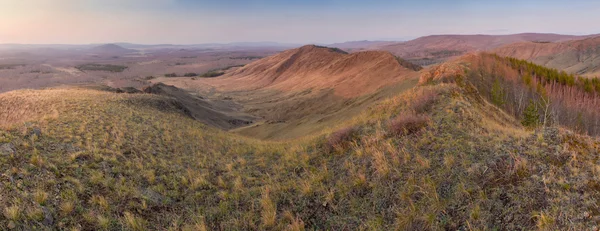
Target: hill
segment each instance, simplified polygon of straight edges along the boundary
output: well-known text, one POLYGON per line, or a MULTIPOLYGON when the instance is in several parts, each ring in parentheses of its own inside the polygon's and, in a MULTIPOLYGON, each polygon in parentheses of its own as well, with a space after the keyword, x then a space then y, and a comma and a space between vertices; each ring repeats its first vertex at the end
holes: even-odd
POLYGON ((136 52, 136 50, 131 49, 127 49, 118 45, 114 44, 103 44, 105 45, 101 45, 90 48, 87 50, 90 52, 98 54, 112 54, 110 55, 126 54, 136 52))
POLYGON ((346 50, 362 50, 369 49, 382 46, 389 45, 397 43, 398 42, 388 41, 374 41, 365 40, 361 41, 352 41, 340 43, 336 43, 327 45, 329 47, 335 47, 346 50))
POLYGON ((0 229, 24 229, 195 230, 345 230, 436 230, 497 229, 516 230, 549 229, 593 229, 598 222, 599 181, 596 176, 600 141, 551 125, 546 128, 527 128, 504 108, 493 103, 488 88, 481 83, 494 82, 494 78, 510 80, 513 72, 500 72, 512 68, 510 63, 494 57, 474 55, 424 72, 421 83, 366 108, 357 115, 311 136, 287 142, 267 142, 245 138, 207 126, 193 119, 171 102, 174 98, 149 94, 122 94, 85 89, 22 90, 0 94, 0 117, 4 123, 0 135, 1 210, 0 229))
POLYGON ((548 43, 543 43, 525 42, 507 45, 493 50, 492 52, 502 56, 506 56, 528 60, 541 65, 548 67, 566 71, 574 74, 590 76, 596 76, 600 75, 600 37, 587 38, 587 39, 548 43))
POLYGON ((222 77, 205 81, 220 90, 227 91, 269 89, 290 92, 299 92, 310 89, 316 90, 325 89, 333 89, 336 95, 344 97, 352 97, 374 92, 378 89, 391 83, 401 81, 406 74, 413 71, 402 66, 394 56, 387 52, 377 51, 368 51, 349 54, 339 49, 309 45, 299 48, 285 51, 279 54, 256 61, 222 77))
POLYGON ((585 36, 560 35, 554 34, 522 33, 524 34, 504 35, 436 35, 421 37, 410 41, 379 47, 378 49, 391 52, 396 55, 414 62, 421 65, 426 65, 438 63, 447 60, 448 58, 460 56, 470 52, 488 50, 512 43, 533 41, 542 42, 556 42, 582 38, 585 36))
POLYGON ((243 111, 261 118, 250 126, 237 129, 237 133, 261 139, 291 139, 313 134, 334 124, 351 118, 374 103, 414 87, 418 83, 419 72, 412 70, 417 68, 409 63, 401 61, 388 52, 376 51, 360 52, 349 54, 339 49, 311 45, 285 51, 279 54, 258 60, 241 68, 230 71, 221 77, 213 78, 199 78, 195 80, 188 78, 162 78, 155 81, 197 92, 211 99, 227 99, 243 105, 243 111))

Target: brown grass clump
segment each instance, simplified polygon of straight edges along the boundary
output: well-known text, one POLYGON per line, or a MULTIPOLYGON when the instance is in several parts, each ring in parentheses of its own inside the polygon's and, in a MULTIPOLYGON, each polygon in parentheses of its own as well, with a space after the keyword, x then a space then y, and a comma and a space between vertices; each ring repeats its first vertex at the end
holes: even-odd
POLYGON ((276 219, 276 211, 277 209, 275 203, 271 200, 270 196, 270 192, 269 188, 265 188, 262 195, 260 202, 262 210, 261 213, 261 218, 263 227, 268 228, 269 228, 275 225, 276 219))
POLYGON ((327 140, 327 146, 329 150, 332 150, 336 148, 342 148, 346 146, 348 142, 355 138, 359 130, 358 128, 354 127, 345 127, 335 132, 330 135, 329 136, 327 140))
POLYGON ((438 92, 434 90, 428 90, 421 89, 421 90, 416 92, 416 96, 415 97, 412 101, 412 105, 411 105, 413 109, 417 114, 421 114, 430 111, 432 107, 435 103, 438 98, 439 92, 438 92))
POLYGON ((402 113, 395 118, 389 122, 388 129, 392 135, 401 136, 413 134, 417 132, 426 127, 430 120, 429 116, 423 115, 419 115, 411 113, 402 113))

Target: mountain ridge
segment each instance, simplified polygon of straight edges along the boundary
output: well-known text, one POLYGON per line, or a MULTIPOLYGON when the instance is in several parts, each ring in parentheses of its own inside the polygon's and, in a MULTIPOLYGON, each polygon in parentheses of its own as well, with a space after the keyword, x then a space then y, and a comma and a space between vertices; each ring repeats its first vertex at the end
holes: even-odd
POLYGON ((398 61, 391 53, 383 51, 364 51, 349 54, 339 49, 310 45, 285 51, 279 54, 256 61, 223 76, 207 81, 225 90, 275 89, 285 91, 300 91, 312 88, 317 89, 333 88, 337 94, 346 97, 351 97, 371 92, 392 82, 401 80, 403 76, 415 72, 400 65, 398 61), (226 83, 230 81, 236 81, 241 87, 235 87, 226 83), (361 86, 360 92, 355 91, 356 86, 361 86))
POLYGON ((579 40, 572 40, 554 43, 543 43, 525 42, 510 44, 490 51, 502 56, 507 56, 515 58, 528 60, 541 65, 548 67, 566 71, 575 74, 589 76, 595 76, 600 75, 600 35, 579 40))
POLYGON ((499 35, 487 35, 483 34, 471 35, 433 35, 421 37, 405 42, 378 47, 375 49, 388 51, 407 60, 419 61, 418 64, 434 64, 471 52, 488 50, 512 43, 530 41, 555 42, 573 40, 591 37, 595 35, 588 35, 582 36, 545 33, 520 33, 522 34, 499 35))

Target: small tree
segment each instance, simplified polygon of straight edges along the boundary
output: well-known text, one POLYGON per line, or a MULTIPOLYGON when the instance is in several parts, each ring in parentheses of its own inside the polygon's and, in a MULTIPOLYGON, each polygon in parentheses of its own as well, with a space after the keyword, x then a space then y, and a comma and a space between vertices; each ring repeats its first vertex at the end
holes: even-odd
POLYGON ((505 93, 499 80, 497 78, 493 85, 491 91, 491 99, 493 103, 499 106, 503 106, 505 103, 505 93))
POLYGON ((537 127, 539 124, 539 114, 538 109, 536 103, 531 100, 530 100, 528 105, 525 109, 523 113, 522 125, 526 127, 533 128, 537 127))

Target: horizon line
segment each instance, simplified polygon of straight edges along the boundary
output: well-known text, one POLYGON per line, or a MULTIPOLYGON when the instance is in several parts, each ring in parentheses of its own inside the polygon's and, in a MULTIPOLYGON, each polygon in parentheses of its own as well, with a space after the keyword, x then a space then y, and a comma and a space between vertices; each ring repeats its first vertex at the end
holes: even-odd
POLYGON ((179 43, 152 43, 120 42, 103 42, 81 43, 20 43, 16 42, 0 43, 0 45, 44 45, 83 46, 87 45, 128 44, 134 45, 155 46, 165 45, 176 46, 214 45, 232 45, 244 43, 254 44, 263 43, 271 43, 281 45, 308 45, 310 44, 321 45, 356 42, 405 42, 415 40, 421 38, 435 36, 509 36, 514 35, 535 34, 558 35, 580 37, 600 36, 600 33, 578 34, 568 34, 549 32, 522 32, 518 33, 497 34, 489 33, 490 34, 482 33, 460 33, 438 34, 432 34, 415 37, 408 36, 406 37, 412 39, 365 39, 341 41, 329 43, 319 42, 300 42, 302 43, 292 42, 266 41, 248 41, 226 42, 214 42, 178 44, 179 43))

